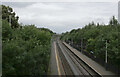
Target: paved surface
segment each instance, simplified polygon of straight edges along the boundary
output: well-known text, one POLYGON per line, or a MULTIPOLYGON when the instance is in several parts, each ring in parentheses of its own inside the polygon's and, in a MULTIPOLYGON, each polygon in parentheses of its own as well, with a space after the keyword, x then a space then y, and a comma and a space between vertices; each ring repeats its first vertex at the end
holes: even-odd
POLYGON ((54 40, 53 40, 51 45, 52 47, 51 48, 51 52, 50 65, 50 73, 48 74, 53 75, 65 75, 61 61, 59 55, 58 50, 56 45, 56 41, 54 40))
POLYGON ((51 52, 50 65, 50 74, 53 75, 58 75, 57 68, 56 60, 55 53, 54 49, 55 51, 54 44, 52 41, 51 48, 51 52))
POLYGON ((63 42, 70 50, 74 53, 82 60, 87 64, 100 75, 115 75, 115 74, 109 71, 105 71, 107 70, 99 64, 94 61, 80 52, 77 50, 73 48, 69 45, 67 43, 63 42))

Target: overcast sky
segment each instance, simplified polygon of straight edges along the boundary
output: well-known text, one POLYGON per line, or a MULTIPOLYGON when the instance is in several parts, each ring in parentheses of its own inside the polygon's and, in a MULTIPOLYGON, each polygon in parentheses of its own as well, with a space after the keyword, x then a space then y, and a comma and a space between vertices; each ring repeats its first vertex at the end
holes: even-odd
POLYGON ((120 0, 0 0, 3 2, 116 2, 120 1, 120 0))
POLYGON ((58 2, 60 3, 56 2, 7 2, 3 3, 3 4, 11 6, 20 18, 19 17, 19 22, 25 24, 34 24, 38 27, 43 27, 48 28, 57 33, 60 33, 72 30, 73 29, 81 28, 83 27, 90 22, 94 21, 96 23, 98 22, 102 24, 107 24, 112 16, 114 15, 114 16, 118 17, 118 5, 117 0, 115 1, 117 2, 58 2))

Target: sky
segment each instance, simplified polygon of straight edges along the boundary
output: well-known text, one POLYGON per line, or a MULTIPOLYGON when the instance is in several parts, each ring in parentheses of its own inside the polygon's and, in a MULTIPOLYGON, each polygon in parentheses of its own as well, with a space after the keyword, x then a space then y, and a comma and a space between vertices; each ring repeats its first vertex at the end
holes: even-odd
MULTIPOLYGON (((72 30, 73 29, 81 28, 88 24, 90 22, 94 21, 96 23, 98 22, 102 24, 108 24, 109 21, 112 16, 118 17, 118 5, 117 0, 109 0, 110 1, 106 0, 106 2, 95 2, 92 0, 94 2, 73 2, 70 0, 71 2, 67 2, 67 0, 66 1, 66 2, 33 2, 2 2, 2 4, 7 5, 8 5, 13 8, 13 9, 19 17, 19 23, 28 24, 34 24, 38 27, 43 27, 48 28, 54 32, 59 33, 60 33, 72 30)), ((84 0, 87 1, 89 0, 84 0)), ((76 1, 78 0, 74 0, 76 1)))
POLYGON ((1 0, 1 2, 118 2, 120 0, 1 0))

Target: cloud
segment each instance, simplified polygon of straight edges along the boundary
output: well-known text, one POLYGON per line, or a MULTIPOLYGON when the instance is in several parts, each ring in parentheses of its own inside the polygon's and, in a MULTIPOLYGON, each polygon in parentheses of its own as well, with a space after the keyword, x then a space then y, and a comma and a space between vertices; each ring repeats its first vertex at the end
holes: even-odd
POLYGON ((0 0, 3 2, 118 2, 120 0, 0 0))
POLYGON ((10 2, 6 1, 8 2, 2 2, 2 4, 8 5, 12 7, 21 8, 23 8, 31 5, 37 3, 35 2, 10 2))
POLYGON ((11 1, 10 3, 4 4, 7 5, 8 5, 12 7, 19 17, 20 17, 19 22, 25 24, 34 24, 38 27, 45 27, 50 29, 54 31, 54 32, 61 33, 66 31, 70 31, 70 30, 83 27, 90 22, 95 21, 96 24, 98 22, 107 24, 109 20, 113 15, 117 17, 117 3, 115 2, 60 2, 62 3, 50 2, 46 3, 42 2, 38 3, 32 2, 34 3, 26 3, 26 6, 25 4, 20 2, 16 3, 12 3, 15 5, 11 5, 11 1))

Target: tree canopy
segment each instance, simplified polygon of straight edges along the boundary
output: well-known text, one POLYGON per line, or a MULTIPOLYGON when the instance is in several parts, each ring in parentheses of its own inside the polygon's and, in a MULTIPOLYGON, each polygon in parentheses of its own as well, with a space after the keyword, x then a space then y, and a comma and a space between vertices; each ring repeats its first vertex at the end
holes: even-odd
POLYGON ((3 60, 2 65, 2 70, 3 76, 6 75, 46 75, 48 70, 48 66, 50 57, 50 52, 51 48, 50 44, 51 40, 51 37, 53 33, 51 30, 43 28, 37 28, 33 25, 20 25, 18 22, 18 16, 15 16, 15 13, 11 7, 2 5, 2 39, 2 58, 3 60), (9 16, 11 16, 11 23, 9 20, 9 16), (9 23, 10 24, 12 25, 10 27, 9 23), (20 27, 21 26, 23 27, 20 27))
POLYGON ((90 54, 91 54, 91 50, 94 54, 92 54, 93 56, 101 58, 103 60, 105 60, 106 43, 105 41, 107 40, 108 46, 108 62, 112 62, 115 65, 119 65, 120 63, 120 49, 119 51, 120 47, 120 41, 117 40, 120 40, 119 33, 120 35, 120 24, 118 24, 117 18, 116 20, 114 16, 113 16, 108 25, 102 25, 98 23, 97 24, 97 25, 93 23, 95 22, 90 23, 84 27, 82 28, 76 29, 75 31, 75 29, 69 32, 63 33, 61 37, 61 39, 67 42, 72 43, 73 43, 74 46, 80 50, 81 50, 82 46, 81 48, 81 44, 82 44, 84 51, 85 51, 90 54))

